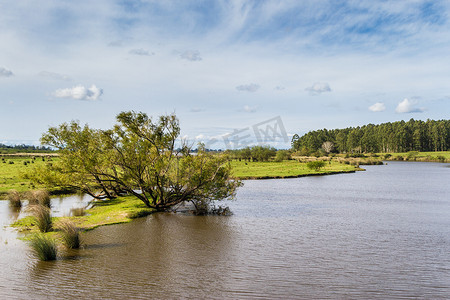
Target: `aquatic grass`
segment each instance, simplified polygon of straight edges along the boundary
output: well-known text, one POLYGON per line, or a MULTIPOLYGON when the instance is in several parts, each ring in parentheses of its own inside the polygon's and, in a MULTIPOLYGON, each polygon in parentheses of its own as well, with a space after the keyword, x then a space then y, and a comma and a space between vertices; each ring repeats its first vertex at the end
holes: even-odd
POLYGON ((31 212, 34 219, 36 225, 41 232, 48 232, 52 230, 52 221, 51 217, 50 210, 48 207, 38 204, 39 205, 35 205, 28 207, 31 212))
POLYGON ((44 261, 56 260, 58 251, 56 242, 52 238, 41 233, 37 233, 29 240, 29 244, 34 254, 39 260, 44 261))
POLYGON ((21 197, 20 193, 16 190, 10 190, 7 197, 9 201, 10 206, 13 207, 18 208, 22 207, 21 197))
POLYGON ((64 244, 68 249, 77 249, 80 247, 81 243, 80 234, 78 230, 78 229, 73 222, 67 219, 60 219, 56 225, 56 228, 60 230, 61 234, 61 237, 64 244))
POLYGON ((51 201, 49 192, 45 190, 37 190, 35 191, 30 192, 29 199, 30 197, 30 204, 37 204, 51 208, 51 201))
POLYGON ((85 210, 87 210, 83 207, 80 207, 76 208, 71 208, 70 211, 70 215, 76 217, 84 216, 86 214, 85 210))

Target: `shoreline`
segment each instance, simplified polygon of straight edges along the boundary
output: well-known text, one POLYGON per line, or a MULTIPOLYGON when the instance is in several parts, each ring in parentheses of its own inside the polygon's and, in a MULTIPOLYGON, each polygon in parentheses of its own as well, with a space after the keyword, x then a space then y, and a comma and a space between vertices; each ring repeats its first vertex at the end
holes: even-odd
POLYGON ((355 173, 358 171, 365 171, 365 169, 360 168, 360 169, 341 171, 334 171, 315 173, 304 174, 292 175, 287 175, 285 176, 281 175, 277 175, 269 176, 271 175, 263 176, 242 176, 236 177, 237 179, 242 180, 256 180, 277 179, 281 179, 298 178, 302 177, 319 176, 333 175, 351 173, 355 173))

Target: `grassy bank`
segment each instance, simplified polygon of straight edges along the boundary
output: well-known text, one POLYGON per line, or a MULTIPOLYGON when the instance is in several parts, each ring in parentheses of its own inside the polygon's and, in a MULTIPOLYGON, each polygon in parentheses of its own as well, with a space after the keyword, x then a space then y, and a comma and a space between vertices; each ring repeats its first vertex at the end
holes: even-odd
POLYGON ((436 162, 443 162, 450 163, 450 151, 425 152, 409 151, 411 152, 393 153, 379 153, 378 155, 385 160, 408 161, 436 162))
POLYGON ((332 160, 331 163, 327 162, 324 168, 322 168, 318 171, 312 170, 308 168, 306 162, 299 162, 296 160, 288 160, 281 162, 255 162, 233 161, 231 163, 233 167, 233 175, 240 179, 255 179, 278 178, 290 178, 306 176, 321 175, 355 172, 358 169, 352 165, 343 164, 332 160))
POLYGON ((25 172, 37 166, 45 164, 50 162, 51 158, 46 157, 28 156, 18 156, 14 155, 8 156, 3 154, 0 158, 0 199, 9 190, 14 189, 18 191, 25 191, 29 190, 43 188, 40 186, 36 186, 29 180, 22 177, 25 172))
MULTIPOLYGON (((69 219, 81 230, 90 230, 100 226, 130 222, 134 218, 145 216, 150 214, 154 211, 146 207, 143 202, 132 196, 127 196, 110 200, 100 201, 96 202, 93 208, 86 210, 86 214, 84 216, 52 218, 53 223, 55 223, 61 219, 69 219)), ((13 227, 17 228, 21 231, 34 232, 39 232, 34 219, 30 216, 19 220, 12 224, 13 227)))

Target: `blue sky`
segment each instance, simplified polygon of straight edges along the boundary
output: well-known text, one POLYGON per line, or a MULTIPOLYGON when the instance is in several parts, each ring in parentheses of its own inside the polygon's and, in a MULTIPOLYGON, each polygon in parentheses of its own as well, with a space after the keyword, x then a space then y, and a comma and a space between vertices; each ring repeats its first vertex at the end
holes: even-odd
MULTIPOLYGON (((224 135, 279 116, 289 136, 321 128, 336 128, 411 119, 448 119, 450 110, 450 1, 228 1, 153 1, 149 0, 125 1, 98 0, 60 1, 2 0, 0 7, 0 142, 36 144, 48 127, 75 119, 97 128, 108 128, 114 123, 115 115, 124 110, 143 111, 153 116, 175 112, 180 119, 183 137, 193 141, 220 140, 224 135)), ((284 139, 275 143, 280 147, 288 146, 284 139)))

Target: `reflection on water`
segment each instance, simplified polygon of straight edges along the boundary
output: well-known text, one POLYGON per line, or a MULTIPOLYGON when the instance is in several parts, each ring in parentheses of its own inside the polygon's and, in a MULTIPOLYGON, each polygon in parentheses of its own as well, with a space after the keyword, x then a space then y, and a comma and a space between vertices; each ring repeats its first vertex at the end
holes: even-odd
POLYGON ((202 216, 190 216, 179 214, 155 214, 128 224, 105 226, 83 234, 85 248, 65 253, 58 262, 40 263, 28 257, 25 247, 21 244, 4 248, 0 260, 0 270, 9 276, 0 276, 0 296, 33 299, 86 297, 115 299, 132 298, 214 298, 255 298, 390 299, 401 298, 450 299, 450 188, 448 184, 450 170, 443 164, 421 163, 390 163, 386 166, 367 166, 367 171, 353 174, 280 180, 248 181, 238 193, 238 200, 230 205, 234 213, 232 217, 202 216))

